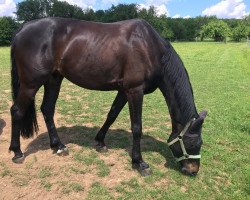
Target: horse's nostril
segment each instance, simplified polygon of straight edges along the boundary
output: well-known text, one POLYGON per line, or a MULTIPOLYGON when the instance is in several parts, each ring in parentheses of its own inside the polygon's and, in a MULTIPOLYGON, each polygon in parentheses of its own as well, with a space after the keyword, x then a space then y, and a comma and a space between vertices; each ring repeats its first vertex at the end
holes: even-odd
POLYGON ((192 176, 196 176, 197 174, 197 172, 189 172, 185 167, 181 169, 182 173, 184 173, 186 175, 192 176))
POLYGON ((197 174, 197 172, 194 172, 190 173, 190 176, 196 176, 197 174))

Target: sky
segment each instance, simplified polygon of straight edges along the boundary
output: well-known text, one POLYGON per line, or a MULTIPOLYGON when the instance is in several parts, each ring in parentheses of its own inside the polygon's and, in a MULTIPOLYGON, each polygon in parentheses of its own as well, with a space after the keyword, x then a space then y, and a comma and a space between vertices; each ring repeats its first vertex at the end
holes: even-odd
MULTIPOLYGON (((209 16, 214 15, 220 18, 243 18, 245 15, 250 14, 250 0, 136 0, 76 0, 60 0, 63 1, 67 1, 68 3, 77 5, 84 9, 89 8, 96 10, 102 9, 106 9, 110 8, 112 4, 116 5, 120 3, 127 4, 134 3, 139 5, 139 9, 144 8, 148 9, 152 5, 156 7, 158 16, 159 15, 163 14, 169 17, 178 18, 187 18, 199 16, 209 16)), ((16 16, 12 13, 16 11, 16 4, 24 0, 0 0, 0 16, 16 16)))

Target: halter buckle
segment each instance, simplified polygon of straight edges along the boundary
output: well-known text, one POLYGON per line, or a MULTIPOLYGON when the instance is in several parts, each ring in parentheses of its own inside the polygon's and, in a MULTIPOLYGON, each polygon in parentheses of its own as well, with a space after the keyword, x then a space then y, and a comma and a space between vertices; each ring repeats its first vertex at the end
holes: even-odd
POLYGON ((189 158, 189 154, 185 154, 184 156, 186 159, 189 158))

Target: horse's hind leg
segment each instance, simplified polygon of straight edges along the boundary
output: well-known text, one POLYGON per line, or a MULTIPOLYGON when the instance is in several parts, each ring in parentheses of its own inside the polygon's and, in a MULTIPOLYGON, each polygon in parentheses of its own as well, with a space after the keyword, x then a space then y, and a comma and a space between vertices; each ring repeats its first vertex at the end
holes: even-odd
POLYGON ((116 119, 120 112, 127 102, 127 100, 126 96, 123 92, 119 91, 114 101, 108 114, 107 118, 105 122, 99 131, 95 138, 95 139, 98 143, 96 147, 96 150, 100 152, 104 152, 107 151, 107 148, 104 142, 105 136, 108 130, 113 123, 116 119))
POLYGON ((34 123, 33 121, 35 118, 34 99, 35 95, 39 88, 29 88, 23 85, 22 85, 19 90, 18 95, 13 105, 10 110, 11 112, 12 132, 11 137, 11 141, 10 145, 9 150, 14 152, 15 156, 11 159, 16 163, 20 163, 24 160, 24 156, 21 150, 20 145, 20 135, 21 133, 23 137, 28 138, 32 136, 33 135, 34 127, 36 132, 38 130, 36 120, 34 123), (35 125, 32 124, 35 123, 35 125))
POLYGON ((44 94, 43 101, 41 106, 41 110, 43 114, 44 118, 48 131, 50 139, 50 145, 53 150, 59 155, 63 155, 68 154, 68 150, 64 144, 62 144, 58 136, 54 121, 55 105, 59 94, 61 83, 63 78, 61 75, 57 74, 53 74, 50 78, 44 85, 44 94))

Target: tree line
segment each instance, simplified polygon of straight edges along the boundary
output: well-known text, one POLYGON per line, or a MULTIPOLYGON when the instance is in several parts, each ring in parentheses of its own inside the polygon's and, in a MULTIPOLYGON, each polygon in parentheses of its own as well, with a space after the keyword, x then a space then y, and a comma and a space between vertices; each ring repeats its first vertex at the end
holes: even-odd
POLYGON ((138 4, 119 4, 116 6, 112 5, 112 7, 106 10, 98 10, 88 9, 84 10, 77 6, 63 1, 53 0, 27 0, 17 4, 16 18, 6 17, 0 17, 0 45, 10 45, 12 36, 16 29, 23 23, 36 19, 47 17, 61 17, 72 18, 91 21, 104 22, 106 23, 130 19, 139 18, 146 20, 154 27, 163 38, 173 41, 192 41, 197 40, 201 41, 205 40, 224 41, 228 39, 239 42, 249 36, 250 36, 250 14, 243 19, 219 19, 214 16, 209 17, 205 16, 201 16, 193 18, 183 19, 185 18, 171 18, 164 15, 159 16, 156 9, 152 6, 148 9, 143 8, 138 10, 138 4))

